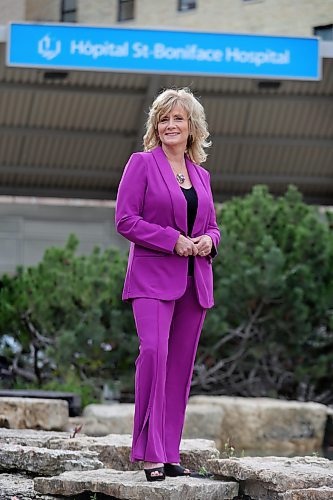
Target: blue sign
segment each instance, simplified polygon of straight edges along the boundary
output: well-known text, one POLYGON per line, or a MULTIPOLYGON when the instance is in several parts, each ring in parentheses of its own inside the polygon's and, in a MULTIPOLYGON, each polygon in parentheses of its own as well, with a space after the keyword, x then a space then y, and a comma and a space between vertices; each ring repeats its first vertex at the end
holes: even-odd
POLYGON ((8 31, 7 65, 12 66, 64 69, 148 73, 188 74, 259 78, 321 80, 321 59, 319 53, 319 39, 315 37, 309 38, 196 32, 144 29, 96 27, 72 24, 51 24, 10 23, 8 31))

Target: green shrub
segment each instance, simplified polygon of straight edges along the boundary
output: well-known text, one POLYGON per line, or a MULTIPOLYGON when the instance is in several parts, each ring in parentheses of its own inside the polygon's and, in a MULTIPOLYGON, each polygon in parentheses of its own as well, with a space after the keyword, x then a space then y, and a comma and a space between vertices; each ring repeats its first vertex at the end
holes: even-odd
POLYGON ((219 254, 214 263, 215 307, 207 316, 201 338, 193 385, 196 391, 223 394, 251 396, 269 396, 333 402, 332 378, 333 358, 333 247, 332 218, 330 214, 321 214, 318 208, 304 204, 301 195, 294 186, 290 186, 284 196, 274 198, 265 186, 257 185, 248 196, 233 199, 225 203, 218 217, 222 230, 222 234, 219 254))
POLYGON ((121 381, 121 387, 124 392, 132 392, 132 380, 129 376, 137 353, 138 344, 132 312, 121 300, 121 292, 126 265, 126 258, 120 254, 118 250, 110 249, 103 253, 97 248, 88 256, 74 256, 79 241, 71 234, 65 248, 51 248, 46 251, 43 259, 37 266, 18 270, 17 275, 13 277, 3 276, 0 297, 0 333, 10 339, 15 339, 20 347, 17 353, 11 351, 9 345, 3 346, 9 360, 7 384, 12 378, 17 387, 27 382, 39 387, 64 389, 71 385, 75 387, 80 383, 85 388, 80 391, 85 400, 93 400, 100 397, 101 390, 104 383, 111 385, 116 381, 121 381))
MULTIPOLYGON (((265 186, 255 186, 250 194, 226 202, 217 214, 222 236, 218 255, 214 261, 215 307, 208 311, 201 336, 192 383, 192 392, 249 396, 266 396, 333 403, 332 375, 333 367, 333 214, 320 212, 318 208, 306 205, 297 189, 291 185, 284 196, 274 198, 265 186)), ((100 400, 103 383, 121 391, 121 399, 133 401, 135 360, 138 354, 138 343, 132 308, 121 300, 121 295, 128 258, 112 247, 103 253, 97 248, 88 256, 75 256, 79 241, 72 235, 64 248, 49 248, 38 266, 18 270, 14 277, 3 276, 0 291, 0 360, 2 385, 6 387, 35 387, 79 391, 85 404, 100 400)))

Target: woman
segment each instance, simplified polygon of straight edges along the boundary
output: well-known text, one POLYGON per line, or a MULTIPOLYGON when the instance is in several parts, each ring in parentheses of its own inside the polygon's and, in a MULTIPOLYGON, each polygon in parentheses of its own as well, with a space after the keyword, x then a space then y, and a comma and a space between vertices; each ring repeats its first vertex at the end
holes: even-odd
POLYGON ((131 302, 138 336, 140 341, 140 352, 136 360, 135 389, 135 410, 131 462, 144 461, 144 469, 148 481, 164 480, 166 476, 190 475, 197 478, 200 474, 180 466, 179 449, 198 342, 207 309, 214 306, 212 260, 216 256, 221 234, 216 221, 209 172, 199 165, 207 156, 203 148, 211 145, 206 140, 209 135, 203 107, 188 88, 178 90, 168 89, 161 93, 152 104, 147 121, 144 142, 145 151, 132 154, 124 170, 118 189, 115 219, 117 231, 131 242, 122 299, 131 302))

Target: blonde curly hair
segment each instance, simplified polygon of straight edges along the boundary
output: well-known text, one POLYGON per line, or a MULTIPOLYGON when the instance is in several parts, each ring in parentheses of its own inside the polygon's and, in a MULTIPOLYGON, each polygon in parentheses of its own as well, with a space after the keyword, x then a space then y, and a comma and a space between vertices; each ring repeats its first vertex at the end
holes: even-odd
POLYGON ((162 116, 170 112, 176 104, 181 105, 188 115, 189 123, 189 135, 187 143, 186 151, 191 160, 199 165, 207 160, 207 153, 203 150, 211 145, 211 141, 207 141, 209 134, 204 109, 200 102, 194 96, 190 89, 186 87, 177 89, 167 89, 160 93, 153 102, 150 108, 148 118, 146 124, 146 132, 143 138, 144 151, 149 151, 161 144, 157 130, 159 122, 162 116))

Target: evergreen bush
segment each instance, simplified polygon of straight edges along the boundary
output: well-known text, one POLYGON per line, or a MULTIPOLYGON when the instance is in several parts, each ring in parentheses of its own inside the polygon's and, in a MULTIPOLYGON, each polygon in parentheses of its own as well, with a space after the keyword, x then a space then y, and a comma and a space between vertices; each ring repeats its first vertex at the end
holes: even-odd
POLYGON ((75 256, 79 240, 72 234, 64 248, 51 248, 46 251, 43 259, 36 267, 19 268, 15 277, 3 276, 0 294, 0 332, 2 336, 2 358, 6 358, 6 366, 2 367, 3 384, 22 388, 33 387, 72 390, 79 392, 85 402, 99 400, 104 383, 112 389, 119 380, 124 393, 132 391, 132 371, 133 359, 137 353, 138 344, 132 312, 121 300, 121 291, 127 260, 115 249, 110 249, 102 253, 97 246, 90 256, 75 256))
POLYGON ((290 185, 284 196, 274 198, 269 192, 267 186, 257 184, 249 195, 235 198, 225 203, 217 217, 222 234, 219 254, 214 262, 215 306, 207 316, 201 338, 192 388, 197 392, 249 396, 266 396, 315 401, 333 402, 332 374, 333 370, 333 251, 332 214, 303 203, 301 194, 295 186, 290 185))
MULTIPOLYGON (((333 403, 332 373, 333 369, 333 214, 303 203, 301 193, 292 185, 283 196, 274 198, 266 186, 258 185, 248 195, 227 201, 217 215, 222 237, 218 255, 214 260, 215 307, 208 311, 199 344, 192 384, 192 393, 222 394, 248 396, 265 396, 333 403)), ((115 389, 119 383, 122 401, 133 401, 135 360, 139 345, 131 307, 120 299, 128 258, 113 247, 103 253, 96 247, 90 256, 77 256, 78 239, 72 234, 64 248, 49 248, 38 266, 17 269, 16 276, 2 276, 0 294, 0 362, 2 387, 29 387, 71 390, 81 393, 84 405, 100 399, 104 383, 115 389)))

